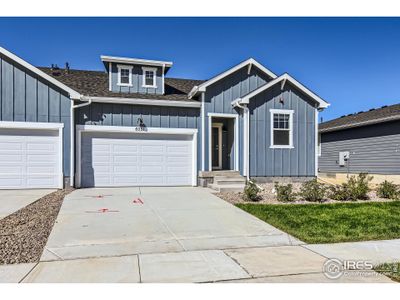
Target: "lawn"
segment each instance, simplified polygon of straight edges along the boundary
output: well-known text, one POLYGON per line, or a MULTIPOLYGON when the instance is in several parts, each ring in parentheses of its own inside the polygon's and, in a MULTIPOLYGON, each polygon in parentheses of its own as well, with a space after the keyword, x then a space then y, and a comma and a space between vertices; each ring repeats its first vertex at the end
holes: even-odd
POLYGON ((378 266, 374 268, 375 270, 376 271, 385 275, 393 280, 397 282, 400 282, 400 262, 396 262, 398 263, 386 263, 378 266))
POLYGON ((307 243, 328 243, 354 241, 379 240, 400 238, 400 201, 389 202, 349 203, 319 204, 308 204, 302 205, 296 204, 280 205, 258 204, 236 204, 236 206, 307 243))

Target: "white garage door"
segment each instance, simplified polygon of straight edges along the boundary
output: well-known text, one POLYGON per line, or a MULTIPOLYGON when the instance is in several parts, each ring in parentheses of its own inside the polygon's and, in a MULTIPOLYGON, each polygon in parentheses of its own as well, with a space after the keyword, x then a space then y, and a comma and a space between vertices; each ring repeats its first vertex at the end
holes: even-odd
POLYGON ((0 189, 46 188, 56 188, 60 186, 60 177, 62 173, 61 166, 61 159, 60 138, 58 130, 17 129, 4 128, 0 128, 0 189))
POLYGON ((81 187, 90 187, 97 186, 101 187, 112 186, 179 186, 192 185, 193 157, 193 135, 152 134, 118 133, 103 133, 83 132, 81 146, 81 187))

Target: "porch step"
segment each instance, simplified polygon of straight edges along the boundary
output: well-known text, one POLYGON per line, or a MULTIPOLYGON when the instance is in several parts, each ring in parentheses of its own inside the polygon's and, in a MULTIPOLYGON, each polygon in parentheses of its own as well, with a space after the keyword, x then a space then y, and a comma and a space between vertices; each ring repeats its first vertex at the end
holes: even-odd
POLYGON ((229 171, 224 170, 226 171, 203 171, 199 172, 199 176, 202 177, 214 177, 218 176, 231 177, 241 177, 240 172, 238 171, 233 171, 227 170, 229 171))
POLYGON ((213 184, 215 183, 211 184, 210 183, 209 187, 221 193, 228 192, 243 192, 245 185, 243 184, 227 184, 229 185, 223 184, 213 184))
POLYGON ((243 184, 243 186, 246 182, 246 179, 243 177, 239 176, 233 177, 234 176, 229 177, 223 176, 215 176, 214 179, 214 183, 220 185, 236 185, 243 184))

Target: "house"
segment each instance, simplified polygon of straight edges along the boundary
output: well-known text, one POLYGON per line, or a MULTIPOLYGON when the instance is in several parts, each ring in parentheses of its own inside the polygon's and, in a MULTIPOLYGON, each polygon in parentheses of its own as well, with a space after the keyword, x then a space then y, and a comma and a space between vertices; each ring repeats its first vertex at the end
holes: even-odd
POLYGON ((213 181, 216 174, 227 174, 264 181, 276 178, 305 179, 316 177, 317 171, 317 152, 318 112, 330 105, 287 73, 278 76, 255 60, 251 58, 207 80, 178 79, 166 77, 172 66, 173 62, 106 56, 101 56, 105 71, 72 70, 67 64, 65 68, 43 68, 35 67, 5 49, 0 48, 1 78, 0 105, 0 188, 35 188, 62 187, 64 183, 77 187, 108 186, 186 186, 205 185, 213 181))
POLYGON ((384 180, 388 180, 400 184, 400 104, 396 104, 353 114, 348 115, 326 122, 320 124, 319 129, 321 145, 321 151, 319 159, 319 165, 320 177, 329 181, 334 181, 341 182, 346 180, 348 174, 353 175, 363 172, 368 173, 374 176, 373 183, 379 183, 384 180))

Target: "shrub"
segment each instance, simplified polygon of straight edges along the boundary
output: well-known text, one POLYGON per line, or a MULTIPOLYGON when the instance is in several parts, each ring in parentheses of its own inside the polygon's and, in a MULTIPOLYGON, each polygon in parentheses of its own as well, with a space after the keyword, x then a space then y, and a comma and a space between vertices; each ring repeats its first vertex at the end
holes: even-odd
POLYGON ((356 200, 364 200, 368 199, 368 193, 370 190, 369 186, 369 182, 374 178, 365 173, 360 173, 357 177, 351 176, 348 182, 344 183, 340 185, 330 186, 329 198, 340 201, 347 200, 355 201, 356 200))
POLYGON ((277 195, 277 200, 281 202, 291 202, 295 200, 295 197, 296 195, 293 191, 293 189, 292 184, 282 185, 277 184, 279 183, 275 183, 275 187, 277 195))
POLYGON ((399 187, 391 182, 385 180, 384 182, 380 183, 377 189, 377 195, 382 198, 392 199, 396 199, 398 198, 400 193, 398 189, 398 188, 399 187))
POLYGON ((348 200, 348 190, 345 186, 341 185, 335 185, 329 187, 328 196, 330 198, 337 201, 341 201, 348 200))
POLYGON ((370 190, 369 186, 369 182, 374 178, 366 173, 360 173, 357 178, 355 176, 351 176, 351 177, 347 183, 348 193, 349 199, 347 200, 364 200, 368 199, 368 193, 370 190))
POLYGON ((322 201, 324 198, 326 193, 326 189, 325 185, 318 182, 317 179, 313 179, 313 180, 303 183, 300 190, 299 195, 301 197, 305 200, 307 201, 318 202, 322 201))
POLYGON ((260 198, 259 194, 260 190, 260 189, 256 184, 254 181, 248 180, 244 189, 244 194, 243 196, 245 201, 258 201, 260 198))

